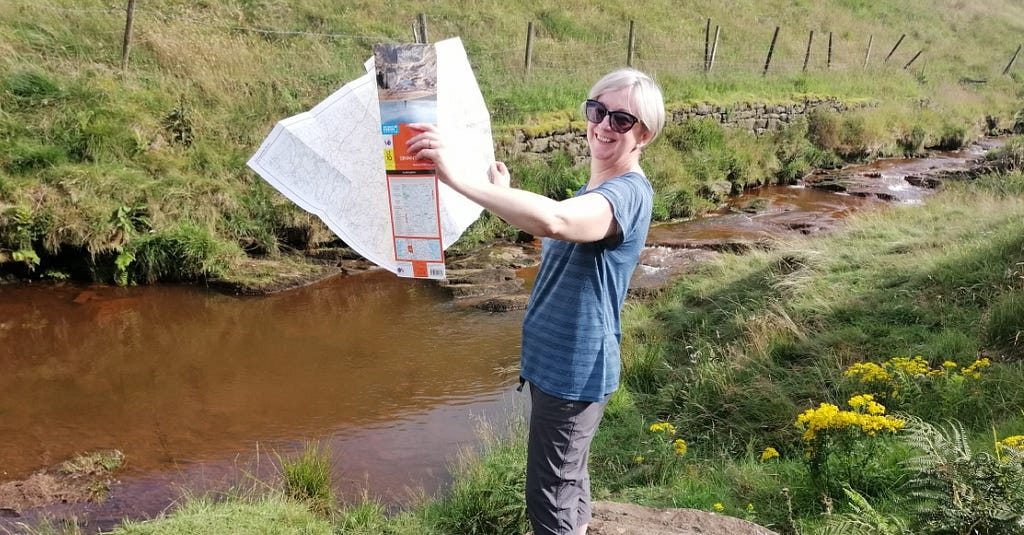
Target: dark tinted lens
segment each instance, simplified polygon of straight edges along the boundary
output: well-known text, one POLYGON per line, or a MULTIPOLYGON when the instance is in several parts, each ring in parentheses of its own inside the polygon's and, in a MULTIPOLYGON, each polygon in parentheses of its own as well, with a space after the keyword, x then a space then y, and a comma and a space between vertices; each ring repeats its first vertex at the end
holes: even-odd
POLYGON ((638 119, 629 113, 618 111, 608 113, 610 116, 610 127, 614 132, 621 133, 626 133, 635 125, 638 119))
POLYGON ((609 116, 609 125, 612 131, 623 134, 629 131, 638 121, 636 117, 624 111, 615 111, 609 112, 605 105, 598 101, 589 99, 585 102, 585 114, 588 121, 595 124, 599 124, 604 120, 606 116, 609 116))
POLYGON ((587 120, 592 123, 597 124, 601 123, 604 119, 608 112, 607 108, 599 102, 594 100, 586 100, 585 111, 587 120))

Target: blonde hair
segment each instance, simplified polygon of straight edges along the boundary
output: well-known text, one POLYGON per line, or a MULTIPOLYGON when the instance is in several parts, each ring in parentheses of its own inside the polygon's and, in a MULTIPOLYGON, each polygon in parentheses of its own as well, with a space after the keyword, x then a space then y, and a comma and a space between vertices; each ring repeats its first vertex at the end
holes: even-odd
POLYGON ((664 98, 660 87, 650 76, 638 70, 630 68, 621 68, 609 73, 596 82, 590 90, 588 98, 595 99, 603 94, 626 89, 636 116, 646 131, 651 134, 648 144, 655 139, 664 127, 666 119, 664 104, 664 98))

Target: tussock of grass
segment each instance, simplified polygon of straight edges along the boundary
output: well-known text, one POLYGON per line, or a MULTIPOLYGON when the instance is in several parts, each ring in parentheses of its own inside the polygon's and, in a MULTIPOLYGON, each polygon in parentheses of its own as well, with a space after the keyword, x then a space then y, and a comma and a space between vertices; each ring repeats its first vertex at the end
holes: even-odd
POLYGON ((522 419, 514 418, 509 430, 500 434, 485 424, 479 429, 484 446, 482 456, 468 451, 463 452, 454 470, 455 481, 445 495, 434 502, 429 502, 418 514, 431 533, 445 534, 452 533, 488 533, 510 535, 525 533, 529 530, 525 509, 525 487, 526 429, 522 419))
POLYGON ((279 457, 284 484, 284 492, 287 497, 305 504, 312 512, 325 517, 329 517, 335 508, 335 498, 331 476, 330 450, 315 444, 308 444, 299 456, 292 458, 279 457))

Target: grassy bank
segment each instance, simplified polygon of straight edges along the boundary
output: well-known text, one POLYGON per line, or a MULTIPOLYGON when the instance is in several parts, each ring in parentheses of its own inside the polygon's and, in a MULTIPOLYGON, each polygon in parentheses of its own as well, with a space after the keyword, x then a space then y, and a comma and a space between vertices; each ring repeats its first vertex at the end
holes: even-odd
MULTIPOLYGON (((260 261, 338 243, 318 220, 289 203, 243 165, 276 121, 308 109, 360 72, 374 42, 410 41, 412 21, 423 11, 431 41, 460 35, 469 53, 500 138, 519 128, 536 128, 573 114, 592 79, 626 62, 629 19, 636 22, 633 64, 658 76, 671 107, 692 103, 786 102, 809 94, 877 104, 868 110, 843 117, 819 116, 776 136, 755 137, 706 125, 676 125, 646 156, 645 164, 658 188, 658 218, 680 217, 703 211, 730 192, 752 184, 789 181, 812 166, 848 158, 912 152, 929 145, 955 146, 989 129, 1012 128, 1019 105, 1019 65, 1003 75, 1020 32, 1021 7, 1009 0, 966 6, 959 2, 815 2, 645 3, 641 9, 610 1, 552 5, 523 2, 436 2, 348 3, 343 6, 309 0, 281 3, 250 1, 195 3, 160 0, 137 6, 128 66, 121 68, 125 15, 122 5, 98 0, 39 3, 16 0, 0 4, 0 270, 21 275, 95 280, 120 284, 203 279, 248 280, 260 261), (714 69, 704 74, 704 34, 708 18, 721 30, 714 69), (532 70, 524 70, 526 26, 534 22, 532 70), (776 25, 781 30, 767 74, 763 64, 776 25)), ((560 195, 582 175, 573 169, 553 180, 549 168, 512 160, 516 181, 526 187, 560 195)), ((508 235, 508 229, 485 219, 467 236, 462 248, 508 235)))
MULTIPOLYGON (((956 186, 921 208, 895 208, 857 216, 835 236, 785 244, 776 251, 727 258, 676 284, 670 296, 631 309, 632 330, 626 381, 631 409, 625 412, 638 451, 654 438, 644 427, 659 420, 672 423, 689 445, 691 459, 672 459, 647 487, 643 463, 629 463, 629 451, 618 438, 600 451, 610 493, 646 503, 710 509, 720 502, 728 514, 750 516, 783 532, 817 532, 826 521, 843 522, 842 515, 856 511, 844 489, 852 489, 885 518, 904 523, 910 533, 962 533, 971 522, 984 518, 982 533, 1013 533, 1012 524, 998 525, 998 508, 1014 511, 1012 523, 1020 521, 1020 450, 1011 455, 995 442, 1022 433, 1024 422, 1016 394, 1024 379, 1022 333, 1024 329, 1022 211, 1022 179, 1019 173, 956 186), (949 494, 951 488, 977 488, 977 492, 961 503, 949 494), (949 440, 923 443, 938 432, 928 426, 942 426, 949 440), (1005 486, 993 490, 978 483, 990 476, 1005 486), (1000 456, 1018 464, 996 462, 1000 456)), ((863 530, 850 533, 901 532, 863 530)))

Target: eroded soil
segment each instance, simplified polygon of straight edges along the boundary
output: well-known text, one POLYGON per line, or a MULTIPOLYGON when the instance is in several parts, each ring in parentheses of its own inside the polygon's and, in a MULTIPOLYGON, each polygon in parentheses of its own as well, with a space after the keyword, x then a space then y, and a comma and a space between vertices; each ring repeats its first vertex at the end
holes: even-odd
POLYGON ((116 483, 114 476, 123 463, 124 454, 116 450, 106 450, 79 455, 60 464, 34 473, 25 479, 0 483, 0 518, 19 518, 24 511, 53 504, 66 504, 102 501, 112 485, 116 483))

